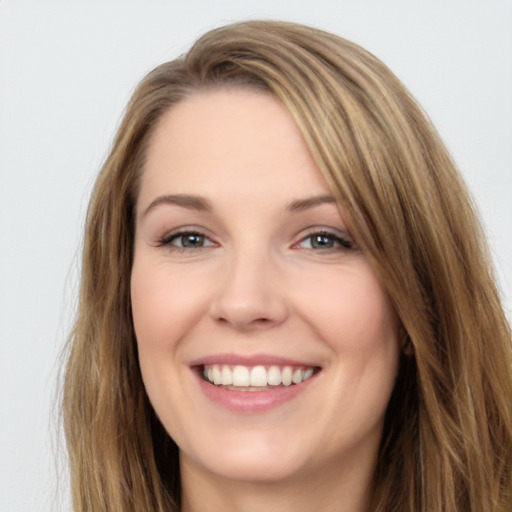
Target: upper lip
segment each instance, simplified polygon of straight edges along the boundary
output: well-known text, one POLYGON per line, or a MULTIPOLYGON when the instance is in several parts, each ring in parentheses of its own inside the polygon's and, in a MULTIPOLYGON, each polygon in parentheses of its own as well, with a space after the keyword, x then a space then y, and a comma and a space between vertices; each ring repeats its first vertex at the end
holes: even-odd
POLYGON ((275 355, 265 354, 260 354, 246 355, 230 353, 219 353, 197 358, 189 363, 190 367, 219 364, 250 366, 255 366, 259 365, 268 366, 274 365, 279 366, 293 366, 318 367, 319 365, 309 361, 303 361, 275 355))

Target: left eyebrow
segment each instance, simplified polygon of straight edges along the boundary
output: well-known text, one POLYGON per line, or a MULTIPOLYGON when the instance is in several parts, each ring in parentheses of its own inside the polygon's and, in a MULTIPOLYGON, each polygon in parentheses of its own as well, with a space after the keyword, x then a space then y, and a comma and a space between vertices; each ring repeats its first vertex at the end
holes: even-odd
POLYGON ((162 204, 175 205, 183 208, 200 211, 212 211, 212 206, 209 200, 200 196, 185 194, 175 194, 173 195, 166 195, 158 197, 150 203, 150 205, 143 211, 142 216, 144 217, 149 211, 162 204))
POLYGON ((337 204, 336 200, 333 196, 325 195, 320 196, 314 196, 307 198, 295 200, 289 203, 286 209, 291 212, 300 212, 325 204, 337 204))

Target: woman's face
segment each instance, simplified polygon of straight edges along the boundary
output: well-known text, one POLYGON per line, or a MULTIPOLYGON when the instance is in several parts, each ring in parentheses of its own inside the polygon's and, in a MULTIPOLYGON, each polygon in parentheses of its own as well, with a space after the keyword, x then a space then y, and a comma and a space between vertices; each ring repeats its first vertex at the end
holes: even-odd
POLYGON ((135 251, 131 282, 133 316, 142 373, 149 398, 165 428, 180 448, 182 471, 239 480, 274 481, 327 469, 338 472, 373 466, 381 436, 384 414, 394 383, 398 363, 397 318, 364 253, 360 251, 290 114, 272 95, 245 90, 197 92, 165 113, 150 142, 137 205, 135 251))

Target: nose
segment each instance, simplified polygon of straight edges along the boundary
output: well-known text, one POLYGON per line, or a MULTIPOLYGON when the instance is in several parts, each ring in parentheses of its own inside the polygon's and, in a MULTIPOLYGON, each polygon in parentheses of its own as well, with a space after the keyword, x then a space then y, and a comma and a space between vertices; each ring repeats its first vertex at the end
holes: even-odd
POLYGON ((222 276, 219 276, 219 284, 214 298, 211 303, 211 315, 216 322, 223 323, 241 331, 247 331, 274 327, 284 322, 288 315, 288 307, 279 271, 269 255, 259 255, 252 253, 232 258, 226 265, 222 276))

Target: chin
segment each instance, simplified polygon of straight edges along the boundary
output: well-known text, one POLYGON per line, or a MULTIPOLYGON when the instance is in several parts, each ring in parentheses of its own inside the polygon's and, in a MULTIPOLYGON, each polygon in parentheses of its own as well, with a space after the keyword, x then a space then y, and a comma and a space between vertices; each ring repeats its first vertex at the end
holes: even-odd
POLYGON ((181 450, 180 457, 189 464, 202 467, 206 472, 224 479, 236 481, 268 483, 283 481, 303 473, 309 465, 303 449, 290 442, 286 435, 271 439, 252 433, 245 441, 241 435, 236 439, 231 438, 225 443, 217 442, 214 446, 206 447, 200 453, 196 452, 189 455, 181 450))

